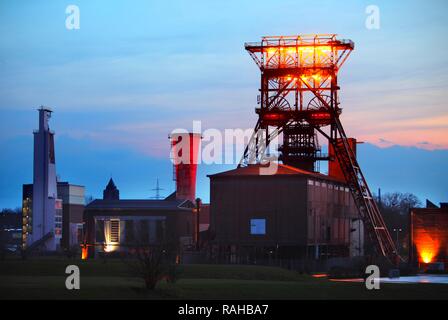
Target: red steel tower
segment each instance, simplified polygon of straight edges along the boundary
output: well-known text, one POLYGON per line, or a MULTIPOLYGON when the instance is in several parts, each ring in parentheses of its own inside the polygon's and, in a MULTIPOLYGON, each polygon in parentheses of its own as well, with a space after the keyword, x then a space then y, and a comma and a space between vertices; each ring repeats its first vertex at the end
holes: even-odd
POLYGON ((261 83, 259 105, 256 111, 259 117, 252 137, 245 149, 240 165, 241 166, 268 160, 266 153, 270 142, 281 134, 283 135, 283 142, 279 149, 279 158, 283 163, 310 171, 316 170, 315 165, 319 160, 333 160, 334 165, 340 168, 338 174, 343 176, 351 191, 367 232, 376 243, 379 253, 396 262, 398 256, 393 242, 356 159, 353 140, 347 137, 339 117, 342 111, 338 97, 338 72, 354 48, 353 41, 339 39, 333 34, 316 35, 280 36, 263 37, 261 42, 244 44, 246 49, 261 70, 261 83), (327 139, 332 158, 322 154, 317 139, 317 132, 327 139))

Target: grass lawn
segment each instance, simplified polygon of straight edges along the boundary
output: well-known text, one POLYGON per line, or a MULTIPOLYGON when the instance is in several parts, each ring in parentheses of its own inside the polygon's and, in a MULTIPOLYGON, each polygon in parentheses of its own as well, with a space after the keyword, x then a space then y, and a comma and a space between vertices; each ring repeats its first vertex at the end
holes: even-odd
POLYGON ((0 299, 448 299, 448 286, 435 284, 381 284, 381 290, 367 291, 363 283, 353 283, 333 282, 323 278, 317 278, 274 267, 223 265, 184 265, 180 281, 175 284, 169 284, 162 280, 153 292, 145 291, 142 279, 131 277, 125 265, 120 260, 109 260, 105 263, 98 260, 81 261, 58 258, 38 258, 25 261, 11 260, 0 262, 0 299), (67 290, 65 286, 65 267, 71 263, 79 266, 81 274, 81 290, 67 290))

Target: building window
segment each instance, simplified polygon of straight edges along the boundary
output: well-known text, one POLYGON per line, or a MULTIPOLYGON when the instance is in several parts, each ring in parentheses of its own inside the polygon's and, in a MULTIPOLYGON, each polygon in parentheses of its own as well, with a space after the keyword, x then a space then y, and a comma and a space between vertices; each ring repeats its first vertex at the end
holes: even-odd
POLYGON ((139 223, 138 242, 144 244, 148 244, 150 241, 150 221, 146 220, 140 220, 139 223))
POLYGON ((76 224, 77 234, 77 243, 79 244, 83 243, 84 239, 84 227, 83 223, 78 223, 76 224))
POLYGON ((251 219, 250 222, 250 234, 253 235, 265 235, 266 233, 266 219, 251 219))
POLYGON ((132 220, 126 220, 125 223, 125 243, 127 244, 131 244, 135 242, 134 231, 134 221, 132 220))
POLYGON ((54 231, 55 237, 60 238, 62 237, 62 200, 60 199, 56 199, 55 202, 55 206, 54 227, 54 231))
POLYGON ((116 219, 112 219, 114 220, 110 220, 110 242, 113 243, 119 243, 120 241, 120 220, 116 219))
POLYGON ((161 242, 165 239, 165 221, 161 220, 157 220, 156 223, 156 241, 160 243, 161 242))
POLYGON ((96 232, 95 239, 97 240, 95 241, 100 243, 105 242, 105 225, 104 220, 96 220, 96 232))
POLYGON ((331 228, 332 227, 328 226, 326 228, 326 241, 329 242, 331 241, 331 228))

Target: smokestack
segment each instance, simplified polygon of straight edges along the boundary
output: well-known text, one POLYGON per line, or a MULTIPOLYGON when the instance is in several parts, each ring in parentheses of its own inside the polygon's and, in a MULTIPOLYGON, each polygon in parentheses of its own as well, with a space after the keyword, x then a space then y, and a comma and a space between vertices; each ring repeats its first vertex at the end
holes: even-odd
POLYGON ((174 133, 170 135, 172 160, 174 165, 174 179, 176 182, 176 199, 184 199, 194 202, 196 198, 196 180, 197 170, 198 154, 201 137, 201 135, 197 133, 174 133))
MULTIPOLYGON (((329 170, 328 172, 329 176, 336 178, 340 180, 345 181, 345 177, 338 160, 333 146, 332 144, 329 144, 329 156, 331 160, 327 163, 329 163, 329 170)), ((347 138, 349 146, 350 146, 356 158, 357 152, 357 140, 354 138, 347 138)), ((338 139, 339 143, 340 139, 338 139)))

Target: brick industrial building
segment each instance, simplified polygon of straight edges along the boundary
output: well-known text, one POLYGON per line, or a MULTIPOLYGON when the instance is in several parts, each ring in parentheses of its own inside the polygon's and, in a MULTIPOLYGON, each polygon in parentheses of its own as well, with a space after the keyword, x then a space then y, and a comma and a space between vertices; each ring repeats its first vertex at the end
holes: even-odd
POLYGON ((97 199, 86 206, 84 213, 84 220, 86 224, 86 238, 88 246, 88 257, 94 257, 97 252, 106 253, 121 252, 133 247, 172 243, 178 243, 188 244, 192 242, 193 226, 192 209, 194 205, 190 200, 176 198, 176 193, 162 200, 128 199, 120 199, 118 190, 111 178, 103 194, 103 199, 97 199))
POLYGON ((410 209, 410 252, 409 261, 414 264, 421 266, 432 264, 439 264, 436 268, 444 269, 448 264, 448 203, 440 203, 439 207, 427 199, 425 208, 414 208, 410 209))
POLYGON ((286 259, 300 259, 304 258, 317 259, 333 257, 345 257, 362 255, 364 238, 363 225, 360 219, 351 194, 344 181, 337 177, 308 171, 280 164, 277 171, 274 175, 260 175, 260 165, 251 165, 209 176, 211 185, 211 233, 215 235, 212 243, 214 256, 217 260, 238 263, 254 262, 271 258, 286 259))

